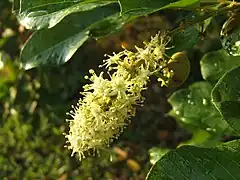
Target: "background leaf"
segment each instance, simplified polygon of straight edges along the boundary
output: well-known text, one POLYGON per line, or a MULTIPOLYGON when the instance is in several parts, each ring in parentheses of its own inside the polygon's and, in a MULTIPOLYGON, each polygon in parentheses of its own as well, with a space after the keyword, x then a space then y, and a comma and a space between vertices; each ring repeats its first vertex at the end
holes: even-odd
POLYGON ((201 1, 197 0, 179 0, 181 1, 173 0, 160 0, 162 1, 156 0, 130 0, 132 1, 126 0, 120 0, 121 8, 121 13, 123 14, 128 13, 139 16, 146 15, 157 11, 162 9, 169 8, 177 8, 181 7, 181 8, 189 6, 195 4, 197 4, 201 1))
POLYGON ((169 149, 163 148, 154 147, 149 150, 150 162, 151 164, 155 164, 158 160, 160 160, 162 156, 164 156, 168 151, 169 153, 169 149))
POLYGON ((178 1, 177 1, 166 6, 165 8, 183 8, 191 6, 191 7, 194 6, 199 6, 200 4, 200 0, 180 0, 178 1))
POLYGON ((190 125, 196 127, 215 133, 222 133, 229 128, 228 124, 223 120, 220 114, 211 102, 211 95, 212 85, 206 82, 197 82, 191 85, 190 85, 188 89, 182 89, 175 92, 172 95, 168 100, 172 106, 173 110, 169 114, 179 120, 183 124, 190 125))
POLYGON ((128 15, 121 15, 120 17, 118 12, 114 14, 108 17, 107 17, 96 23, 91 25, 89 28, 91 30, 90 33, 91 37, 95 38, 96 39, 101 38, 115 32, 119 30, 128 22, 134 19, 135 19, 135 17, 128 15))
POLYGON ((240 106, 240 67, 237 67, 226 73, 218 82, 215 86, 212 92, 212 100, 214 104, 222 115, 223 117, 232 127, 233 128, 239 132, 240 132, 240 110, 239 112, 240 106))
POLYGON ((70 14, 76 12, 81 12, 86 11, 113 3, 115 3, 118 1, 114 0, 70 0, 66 1, 54 0, 34 0, 28 1, 18 0, 14 0, 13 10, 14 12, 17 16, 20 23, 24 26, 29 29, 35 29, 50 28, 54 26, 58 23, 65 17, 70 14))
POLYGON ((168 153, 155 164, 150 171, 148 175, 147 180, 166 180, 173 179, 184 180, 188 179, 201 180, 210 179, 233 180, 240 179, 240 163, 239 165, 240 157, 240 140, 228 142, 214 148, 202 148, 190 146, 183 146, 175 150, 168 153))
POLYGON ((199 30, 198 30, 196 25, 194 25, 187 28, 183 31, 177 32, 179 33, 174 34, 170 43, 170 47, 171 45, 174 47, 167 51, 167 53, 171 55, 176 52, 181 51, 185 51, 189 49, 194 47, 197 43, 199 39, 199 30))
POLYGON ((76 13, 72 14, 67 17, 60 23, 52 29, 48 29, 40 30, 34 33, 26 43, 21 52, 21 61, 24 68, 27 69, 41 65, 57 65, 62 64, 69 60, 76 51, 89 37, 89 31, 94 28, 94 35, 107 34, 121 27, 124 24, 120 22, 130 20, 125 16, 121 18, 114 24, 114 21, 118 15, 119 7, 115 4, 107 6, 98 8, 93 10, 85 12, 76 13), (97 28, 99 24, 97 23, 104 24, 107 28, 107 25, 111 23, 111 30, 107 29, 100 32, 97 28))
MULTIPOLYGON (((75 12, 67 17, 59 24, 49 30, 46 29, 35 32, 24 45, 22 50, 20 60, 21 58, 22 65, 26 70, 40 65, 58 65, 67 62, 81 45, 90 37, 97 38, 103 37, 118 30, 125 24, 131 20, 135 19, 138 15, 134 14, 124 14, 119 17, 119 6, 117 3, 111 4, 116 1, 111 0, 109 1, 102 1, 95 3, 95 1, 86 1, 82 2, 81 6, 87 6, 79 9, 80 4, 71 4, 75 2, 71 1, 67 3, 58 4, 60 3, 56 1, 43 2, 40 0, 35 0, 29 4, 21 3, 21 7, 16 1, 15 10, 20 9, 18 13, 24 15, 25 9, 28 14, 23 21, 25 22, 29 22, 32 27, 30 27, 39 29, 46 26, 51 27, 57 24, 61 19, 67 15, 67 14, 60 15, 58 14, 56 19, 54 13, 60 13, 59 9, 63 8, 69 14, 75 12), (52 8, 53 14, 50 15, 49 12, 43 12, 44 6, 48 10, 48 6, 52 8), (73 6, 78 8, 78 12, 70 10, 73 6), (39 18, 42 22, 38 22, 38 20, 33 18, 39 18), (33 8, 43 8, 37 10, 33 8), (66 9, 68 5, 72 6, 66 9), (45 23, 54 23, 51 25, 45 23), (53 6, 49 6, 52 2, 53 6), (97 6, 101 6, 105 6, 96 8, 97 6), (111 5, 105 5, 110 3, 111 5), (89 9, 93 10, 87 11, 89 9), (80 11, 84 10, 84 12, 80 11)), ((198 39, 198 30, 194 27, 192 27, 185 30, 185 31, 174 36, 173 40, 176 45, 174 51, 180 51, 195 45, 198 39), (186 44, 182 45, 182 39, 187 39, 186 44), (181 43, 181 47, 177 45, 181 43)), ((182 5, 190 2, 186 1, 177 1, 182 5)), ((154 5, 155 8, 155 1, 151 1, 154 5)))
POLYGON ((240 56, 240 27, 239 22, 240 18, 240 14, 237 10, 236 12, 233 16, 229 17, 229 18, 223 25, 221 31, 221 40, 223 48, 231 55, 234 56, 240 56))
POLYGON ((240 57, 236 56, 237 57, 231 56, 223 49, 221 49, 216 51, 210 52, 208 53, 203 56, 200 62, 201 66, 201 72, 204 79, 209 81, 215 83, 223 76, 223 74, 231 69, 240 65, 240 57))
POLYGON ((200 147, 205 147, 210 148, 214 147, 219 144, 220 144, 221 140, 221 136, 215 136, 209 132, 208 132, 204 130, 195 128, 192 132, 192 136, 190 140, 186 141, 181 143, 178 147, 185 145, 190 145, 200 147))

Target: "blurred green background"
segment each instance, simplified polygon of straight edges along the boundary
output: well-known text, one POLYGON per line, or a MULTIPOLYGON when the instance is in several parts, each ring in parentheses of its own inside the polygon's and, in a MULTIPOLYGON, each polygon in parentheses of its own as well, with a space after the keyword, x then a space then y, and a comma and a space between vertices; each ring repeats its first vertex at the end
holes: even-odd
MULTIPOLYGON (((175 89, 167 88, 160 88, 160 84, 153 78, 147 91, 143 93, 146 98, 144 106, 138 108, 136 117, 132 118, 132 122, 118 139, 108 148, 101 150, 100 156, 88 157, 80 162, 77 156, 71 157, 71 153, 65 146, 65 139, 62 133, 67 132, 68 128, 66 112, 70 112, 71 104, 75 105, 80 97, 81 88, 88 81, 83 78, 91 68, 99 72, 98 65, 102 63, 105 54, 111 54, 120 51, 122 45, 133 50, 135 45, 142 46, 142 42, 148 39, 160 30, 173 27, 172 20, 178 16, 171 12, 166 11, 141 18, 125 26, 122 31, 97 41, 91 39, 80 48, 70 61, 58 67, 43 67, 25 71, 20 68, 19 56, 21 48, 31 33, 18 23, 11 11, 11 3, 7 0, 1 0, 0 5, 0 111, 1 115, 0 124, 0 179, 85 179, 144 179, 151 166, 149 159, 149 150, 154 147, 169 148, 176 148, 179 143, 187 140, 191 137, 190 133, 177 126, 174 119, 165 115, 171 108, 167 101, 167 99, 175 89)), ((217 46, 212 46, 214 36, 187 52, 192 65, 191 73, 187 81, 182 87, 202 79, 200 74, 199 61, 203 54, 213 48, 218 48, 220 43, 216 42, 217 46)))

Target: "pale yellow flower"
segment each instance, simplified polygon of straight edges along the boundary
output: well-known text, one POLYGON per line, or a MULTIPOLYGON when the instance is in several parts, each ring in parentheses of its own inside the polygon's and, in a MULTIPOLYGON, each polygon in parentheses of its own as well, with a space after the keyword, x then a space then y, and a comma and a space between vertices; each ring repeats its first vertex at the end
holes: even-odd
POLYGON ((132 52, 125 49, 121 52, 115 53, 111 56, 107 55, 108 59, 104 61, 104 66, 107 68, 109 77, 108 79, 103 78, 104 73, 102 72, 98 77, 93 70, 90 70, 91 76, 89 80, 93 82, 84 86, 83 98, 79 100, 78 105, 69 113, 73 119, 68 120, 70 128, 69 133, 65 135, 68 144, 68 148, 72 150, 72 155, 77 152, 80 157, 84 157, 85 152, 91 150, 95 151, 109 145, 114 140, 112 139, 117 138, 129 122, 130 118, 135 115, 136 106, 142 103, 144 99, 141 95, 141 91, 145 90, 150 76, 154 74, 159 74, 163 66, 166 64, 164 56, 165 52, 165 47, 170 40, 164 36, 162 37, 157 34, 149 43, 145 43, 145 48, 140 48, 136 47, 137 52, 132 52))

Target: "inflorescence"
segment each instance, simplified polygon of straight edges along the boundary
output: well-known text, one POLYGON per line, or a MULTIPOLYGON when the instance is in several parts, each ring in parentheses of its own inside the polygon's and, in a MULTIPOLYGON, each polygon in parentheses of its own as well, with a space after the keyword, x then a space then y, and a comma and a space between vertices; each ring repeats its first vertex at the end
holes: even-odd
POLYGON ((92 83, 84 86, 84 92, 81 93, 84 97, 80 99, 77 105, 69 114, 73 119, 68 120, 70 128, 69 134, 65 134, 69 149, 72 149, 72 154, 77 153, 79 154, 80 158, 85 157, 85 152, 93 151, 94 152, 103 147, 107 146, 116 138, 117 138, 129 122, 130 117, 135 116, 136 105, 141 105, 144 99, 140 93, 145 90, 150 76, 154 74, 160 77, 160 81, 163 78, 169 78, 170 76, 165 73, 161 73, 166 65, 165 54, 166 46, 170 40, 170 38, 164 35, 157 34, 150 42, 146 43, 144 48, 136 47, 137 52, 132 52, 125 49, 121 52, 112 54, 112 56, 106 55, 107 58, 101 67, 105 67, 109 71, 106 73, 101 72, 99 76, 92 70, 90 70, 91 77, 87 77, 92 83), (104 78, 107 74, 108 78, 104 78))

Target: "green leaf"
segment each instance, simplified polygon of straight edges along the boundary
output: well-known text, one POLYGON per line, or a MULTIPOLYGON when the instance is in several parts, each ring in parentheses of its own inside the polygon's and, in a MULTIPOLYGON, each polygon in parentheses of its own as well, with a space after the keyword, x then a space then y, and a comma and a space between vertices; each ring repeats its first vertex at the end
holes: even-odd
POLYGON ((167 8, 183 8, 194 7, 192 6, 196 7, 200 5, 200 0, 180 0, 178 1, 177 1, 166 6, 164 7, 167 8))
POLYGON ((221 40, 223 48, 231 55, 234 56, 240 56, 240 28, 239 23, 240 13, 238 12, 237 12, 234 17, 230 17, 223 25, 221 32, 221 40))
MULTIPOLYGON (((211 17, 207 19, 202 22, 201 21, 199 25, 203 25, 202 26, 202 31, 203 33, 206 32, 207 29, 210 25, 212 21, 213 17, 211 17)), ((199 26, 199 27, 200 27, 201 26, 199 26)))
POLYGON ((179 0, 181 1, 173 0, 131 0, 120 0, 121 8, 121 13, 123 14, 128 13, 139 16, 146 15, 157 11, 162 9, 169 8, 182 8, 193 5, 199 4, 200 1, 198 0, 179 0))
POLYGON ((214 147, 220 143, 221 138, 220 136, 222 135, 216 136, 214 136, 210 133, 204 130, 199 129, 195 128, 191 133, 192 133, 192 138, 190 140, 183 142, 179 145, 179 147, 185 145, 191 145, 201 147, 214 147))
POLYGON ((20 23, 24 26, 29 29, 35 29, 50 28, 54 26, 58 23, 65 17, 70 14, 76 12, 82 12, 94 9, 94 8, 104 6, 112 3, 116 3, 118 1, 114 0, 70 0, 66 1, 54 0, 14 0, 13 7, 13 11, 17 16, 20 23))
POLYGON ((201 66, 201 72, 204 79, 214 83, 216 83, 224 74, 225 73, 231 69, 240 65, 240 57, 238 57, 230 56, 224 49, 220 49, 222 50, 219 50, 211 52, 208 53, 203 56, 200 62, 201 66))
POLYGON ((211 95, 212 85, 206 82, 198 82, 193 84, 187 89, 182 89, 172 94, 172 95, 168 100, 171 105, 173 109, 170 115, 174 117, 178 120, 183 124, 189 125, 206 130, 210 132, 220 134, 225 131, 230 127, 226 122, 222 120, 222 118, 220 114, 211 102, 211 95))
MULTIPOLYGON (((119 7, 115 4, 109 6, 97 8, 90 11, 77 13, 72 14, 67 17, 60 23, 52 29, 46 29, 40 30, 34 33, 26 43, 21 51, 21 55, 20 59, 24 68, 29 69, 41 65, 57 65, 62 64, 69 60, 76 51, 89 37, 89 33, 91 29, 96 29, 98 22, 103 22, 104 18, 108 18, 105 23, 111 22, 111 18, 108 17, 116 17, 116 13, 119 11, 119 7)), ((126 19, 121 19, 127 21, 127 17, 126 19)), ((119 25, 117 28, 121 27, 119 25)))
POLYGON ((131 14, 140 16, 143 15, 149 14, 161 9, 162 8, 167 5, 170 5, 168 4, 178 1, 176 0, 166 0, 162 1, 156 0, 130 0, 132 1, 126 0, 120 0, 121 8, 121 13, 123 14, 127 13, 131 13, 131 14))
POLYGON ((168 153, 159 160, 152 168, 148 174, 146 180, 186 180, 190 179, 195 180, 235 180, 240 179, 240 152, 240 141, 236 140, 221 145, 214 148, 202 148, 190 146, 183 146, 179 148, 168 153))
POLYGON ((240 132, 240 110, 239 112, 240 106, 240 67, 237 67, 226 73, 217 83, 212 91, 212 100, 214 104, 217 108, 225 120, 229 123, 231 127, 239 132, 240 132))
POLYGON ((128 14, 123 15, 119 16, 119 13, 114 14, 90 26, 91 32, 91 37, 96 38, 96 39, 101 38, 107 35, 115 32, 123 27, 123 25, 132 20, 136 18, 136 17, 128 15, 128 14))
POLYGON ((157 161, 161 159, 161 157, 163 157, 168 151, 169 153, 169 149, 163 148, 154 147, 150 149, 149 152, 150 158, 150 162, 152 165, 156 163, 157 161))
POLYGON ((199 35, 199 31, 195 25, 194 25, 185 29, 184 31, 180 32, 179 32, 172 37, 172 42, 171 40, 170 47, 171 45, 174 47, 167 51, 167 53, 171 55, 175 52, 184 51, 193 47, 197 44, 198 41, 200 36, 199 35))

